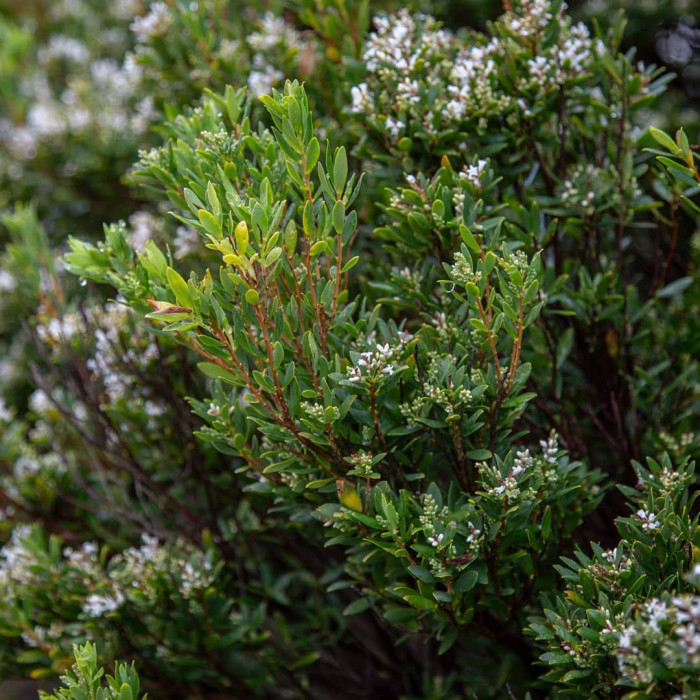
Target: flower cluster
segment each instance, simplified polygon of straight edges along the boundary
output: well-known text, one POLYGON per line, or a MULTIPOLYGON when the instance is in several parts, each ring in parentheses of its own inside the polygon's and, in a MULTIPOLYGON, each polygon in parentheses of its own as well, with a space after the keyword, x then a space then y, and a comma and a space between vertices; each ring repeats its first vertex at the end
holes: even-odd
MULTIPOLYGON (((94 342, 92 356, 87 359, 86 366, 96 380, 103 383, 106 402, 113 403, 125 397, 131 387, 130 380, 122 369, 126 366, 145 367, 158 357, 158 348, 156 343, 152 341, 139 351, 132 347, 122 353, 122 335, 128 325, 128 308, 118 303, 109 303, 104 308, 98 307, 90 311, 83 317, 73 317, 83 321, 78 328, 77 323, 69 328, 75 334, 79 329, 82 335, 91 331, 94 342)), ((47 336, 52 337, 51 321, 46 332, 47 336)), ((61 331, 66 331, 62 326, 61 331)))
POLYGON ((482 184, 481 180, 489 161, 485 159, 479 159, 473 164, 465 167, 460 171, 459 176, 467 181, 473 188, 481 188, 482 184))
MULTIPOLYGON (((426 137, 435 137, 443 130, 474 120, 483 129, 491 116, 512 114, 518 110, 531 114, 528 104, 551 89, 569 84, 587 72, 594 58, 605 51, 604 45, 593 41, 586 26, 581 23, 574 25, 564 12, 565 4, 555 13, 549 0, 528 1, 501 17, 502 33, 489 37, 474 36, 468 43, 439 28, 433 19, 427 16, 411 17, 405 10, 389 17, 379 16, 374 19, 375 32, 369 37, 363 56, 367 72, 364 81, 352 87, 352 111, 368 116, 368 120, 395 142, 407 133, 424 131, 426 137), (512 82, 501 79, 499 67, 507 56, 522 60, 524 69, 514 94, 512 82), (552 41, 550 28, 555 22, 558 27, 557 39, 552 41), (409 118, 415 119, 415 127, 407 129, 409 118)), ((477 187, 479 175, 474 170, 468 180, 477 187)))
POLYGON ((251 91, 255 95, 269 94, 274 86, 278 85, 284 77, 284 73, 268 62, 267 55, 282 51, 300 51, 304 47, 301 38, 294 28, 287 24, 283 18, 277 17, 272 12, 266 12, 261 20, 259 29, 248 36, 248 44, 254 52, 252 63, 253 68, 248 77, 248 85, 251 91))
POLYGON ((27 540, 33 536, 31 526, 25 524, 14 526, 10 541, 0 549, 0 584, 5 590, 6 595, 14 597, 14 586, 32 583, 34 579, 34 558, 30 549, 27 545, 27 540))
POLYGON ((698 668, 700 664, 700 599, 696 596, 684 595, 662 600, 654 598, 644 601, 638 614, 633 622, 623 626, 617 632, 616 660, 621 677, 630 679, 634 684, 646 685, 652 682, 654 676, 649 665, 658 655, 669 665, 685 666, 698 668))
POLYGON ((636 512, 635 516, 641 524, 643 530, 651 532, 659 528, 660 523, 656 514, 646 509, 640 509, 636 512))
MULTIPOLYGON (((404 9, 394 15, 375 17, 373 21, 375 29, 366 42, 362 57, 367 71, 367 80, 351 88, 352 111, 371 117, 380 115, 384 106, 392 105, 392 109, 385 112, 384 127, 393 140, 397 141, 406 125, 402 113, 422 116, 421 101, 431 87, 438 87, 444 80, 448 63, 445 55, 451 52, 455 37, 441 28, 431 16, 413 15, 404 9)), ((438 112, 425 114, 426 123, 431 123, 438 112)))
POLYGON ((370 452, 363 450, 346 458, 346 461, 353 465, 353 469, 348 474, 355 475, 361 478, 370 479, 376 479, 380 477, 380 473, 374 470, 375 465, 384 455, 379 455, 376 457, 370 452))
POLYGON ((453 416, 464 410, 466 406, 472 402, 474 388, 465 377, 465 383, 457 385, 454 381, 454 375, 457 370, 458 361, 454 356, 431 353, 428 357, 428 363, 421 393, 409 401, 400 404, 400 410, 402 414, 410 424, 419 424, 430 415, 433 407, 439 407, 442 415, 453 416))
POLYGON ((377 343, 373 349, 361 352, 353 365, 347 368, 346 372, 349 382, 360 382, 368 378, 377 379, 383 376, 389 376, 402 369, 391 362, 399 359, 408 336, 399 336, 399 343, 395 345, 388 343, 377 343))
MULTIPOLYGON (((457 527, 454 521, 446 522, 450 516, 449 509, 445 506, 440 507, 432 495, 427 493, 422 495, 422 512, 419 517, 419 521, 422 527, 423 534, 431 547, 443 553, 447 558, 455 555, 455 545, 451 542, 457 527), (445 540, 448 534, 449 539, 445 540)), ((443 562, 431 558, 427 563, 439 573, 444 569, 443 562)))
POLYGON ((165 2, 154 2, 149 6, 148 11, 145 15, 136 17, 130 25, 130 28, 139 42, 144 43, 149 42, 152 38, 165 35, 173 23, 173 18, 168 6, 165 2))

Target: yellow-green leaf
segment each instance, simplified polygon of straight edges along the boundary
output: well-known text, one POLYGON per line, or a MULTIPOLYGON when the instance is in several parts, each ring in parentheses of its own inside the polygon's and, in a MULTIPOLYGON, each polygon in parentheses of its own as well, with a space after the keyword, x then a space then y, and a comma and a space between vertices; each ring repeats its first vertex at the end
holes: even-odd
POLYGON ((178 305, 191 310, 193 306, 193 301, 191 297, 189 288, 187 284, 180 274, 176 272, 172 267, 167 267, 166 274, 168 283, 175 296, 178 305))
POLYGON ((240 256, 244 256, 246 253, 249 241, 249 235, 247 223, 244 221, 240 221, 237 225, 234 232, 237 251, 240 256))
POLYGON ((222 238, 222 228, 216 217, 206 209, 199 209, 197 213, 199 221, 207 232, 217 238, 222 238))

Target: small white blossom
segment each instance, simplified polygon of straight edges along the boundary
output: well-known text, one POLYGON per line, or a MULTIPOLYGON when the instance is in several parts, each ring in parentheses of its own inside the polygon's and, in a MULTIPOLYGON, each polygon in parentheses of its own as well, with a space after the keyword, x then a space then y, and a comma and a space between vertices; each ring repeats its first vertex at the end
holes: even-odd
POLYGON ((173 18, 167 5, 165 2, 155 2, 150 6, 148 14, 142 17, 138 17, 131 23, 130 28, 135 35, 138 42, 147 43, 152 37, 164 35, 173 23, 173 18))
POLYGON ((13 413, 6 405, 4 400, 0 395, 0 422, 4 422, 9 423, 13 418, 13 413))
POLYGON ((157 219, 151 212, 144 210, 140 210, 131 215, 129 219, 132 229, 128 237, 129 242, 132 248, 139 252, 143 252, 148 241, 152 239, 160 227, 157 219))
POLYGON ((248 85, 253 95, 258 96, 272 93, 272 88, 280 82, 285 77, 282 72, 270 65, 263 65, 250 72, 248 79, 248 85))
POLYGON ((480 180, 489 161, 480 158, 476 163, 465 167, 459 174, 460 178, 465 179, 475 188, 480 188, 481 184, 480 180))
POLYGON ((657 633, 659 630, 659 622, 665 621, 667 618, 667 607, 666 603, 661 601, 657 598, 654 598, 646 602, 645 607, 650 627, 657 633))
POLYGON ((619 649, 625 651, 636 651, 637 649, 632 642, 632 638, 636 631, 634 627, 631 625, 619 631, 619 635, 618 644, 619 649))
POLYGON ((119 590, 112 596, 105 596, 97 594, 91 594, 87 599, 83 607, 83 613, 90 617, 100 617, 108 613, 114 612, 121 606, 124 601, 124 596, 119 590))
POLYGON ((607 562, 612 564, 616 561, 617 555, 617 548, 613 548, 615 549, 605 551, 602 556, 607 562))
POLYGON ((557 461, 556 456, 559 448, 558 443, 558 437, 555 431, 552 431, 547 440, 540 441, 540 445, 543 450, 543 459, 550 464, 556 464, 557 461))
POLYGON ((637 518, 642 524, 642 529, 646 531, 652 531, 660 527, 660 523, 655 513, 651 513, 645 509, 639 509, 636 513, 637 518))
POLYGON ((177 260, 182 259, 198 250, 200 246, 200 237, 196 230, 190 226, 178 226, 176 230, 176 235, 173 241, 174 255, 177 260))
POLYGON ((532 466, 534 460, 527 449, 525 450, 516 452, 516 458, 514 461, 514 466, 511 472, 513 477, 519 476, 532 466))
POLYGON ((444 533, 443 535, 442 533, 437 535, 428 537, 427 539, 430 544, 434 547, 436 548, 440 546, 444 539, 444 533))
POLYGON ((399 137, 400 133, 405 129, 405 123, 397 119, 391 117, 387 117, 386 122, 386 127, 387 131, 391 137, 395 140, 399 137))
POLYGON ((367 83, 362 83, 351 88, 351 99, 352 97, 351 111, 355 113, 366 114, 371 114, 373 110, 373 103, 372 96, 368 88, 367 83))

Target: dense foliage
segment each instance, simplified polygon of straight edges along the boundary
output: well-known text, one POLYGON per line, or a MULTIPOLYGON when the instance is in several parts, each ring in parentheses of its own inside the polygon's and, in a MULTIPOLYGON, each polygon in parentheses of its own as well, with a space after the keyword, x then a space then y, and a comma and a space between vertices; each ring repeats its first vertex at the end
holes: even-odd
POLYGON ((435 3, 435 17, 382 2, 268 3, 259 10, 223 1, 94 4, 62 1, 38 18, 40 31, 0 18, 0 91, 9 107, 0 116, 0 176, 8 199, 0 257, 0 500, 4 546, 0 552, 0 675, 64 679, 56 697, 153 697, 539 697, 664 698, 700 696, 700 542, 694 466, 698 404, 698 153, 680 123, 672 136, 655 126, 671 75, 622 52, 624 16, 593 26, 574 21, 558 1, 524 0, 482 30, 449 27, 449 7, 435 3))

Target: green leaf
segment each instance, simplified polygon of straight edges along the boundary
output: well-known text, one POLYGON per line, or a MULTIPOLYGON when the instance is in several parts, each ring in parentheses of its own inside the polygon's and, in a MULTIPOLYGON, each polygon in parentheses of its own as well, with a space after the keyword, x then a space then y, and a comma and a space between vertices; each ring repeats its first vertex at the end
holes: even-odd
POLYGON ((348 605, 343 609, 342 614, 345 616, 350 616, 355 615, 361 613, 365 611, 371 607, 371 602, 366 598, 359 598, 348 605))
POLYGON ((243 94, 242 90, 236 91, 231 85, 227 85, 225 93, 225 97, 227 112, 232 125, 237 124, 240 115, 240 111, 243 94))
POLYGON ((215 188, 212 182, 208 182, 206 193, 206 198, 209 208, 213 214, 218 220, 221 214, 221 205, 218 199, 217 193, 215 188))
POLYGON ((688 138, 683 129, 684 128, 680 128, 677 133, 677 141, 680 148, 681 153, 686 160, 690 157, 690 146, 688 138))
POLYGON ((198 219, 204 228, 206 232, 218 239, 222 238, 222 229, 216 217, 207 210, 205 209, 199 209, 197 212, 198 219))
POLYGON ((477 583, 479 576, 478 572, 472 569, 468 569, 462 573, 456 581, 453 588, 453 593, 465 593, 472 589, 477 583))
POLYGON ((700 206, 699 206, 688 197, 684 195, 681 195, 681 200, 692 209, 695 213, 700 213, 700 206))
POLYGON ((460 235, 462 239, 469 249, 478 254, 482 253, 481 252, 481 248, 476 239, 470 230, 465 225, 461 224, 459 228, 460 235))
POLYGON ((131 688, 127 683, 123 683, 119 690, 119 700, 133 700, 133 694, 131 688))
POLYGON ((266 267, 270 267, 280 256, 282 253, 282 247, 278 246, 273 247, 265 257, 264 263, 266 267))
MULTIPOLYGON (((469 297, 477 298, 481 296, 481 293, 478 286, 472 282, 466 282, 465 289, 469 297)), ((478 324, 471 323, 480 330, 486 330, 486 327, 480 319, 469 319, 472 321, 477 321, 478 324)))
POLYGON ((278 369, 284 359, 285 355, 284 348, 280 341, 275 341, 273 348, 273 368, 278 369))
POLYGON ((310 255, 312 258, 317 256, 327 251, 327 245, 325 241, 318 241, 311 247, 310 251, 310 255))
POLYGON ((424 597, 419 595, 407 595, 402 598, 411 605, 419 610, 435 610, 438 606, 437 602, 424 597))
POLYGON ((359 260, 359 256, 355 256, 347 261, 340 271, 340 274, 343 274, 347 272, 355 266, 359 260))
POLYGON ((408 571, 416 578, 427 583, 434 583, 436 579, 435 578, 430 571, 423 567, 416 565, 412 565, 408 567, 408 571))
POLYGON ((339 147, 336 152, 333 168, 333 184, 337 194, 339 197, 341 195, 344 189, 348 171, 347 153, 344 147, 339 147))
POLYGON ((573 670, 568 672, 560 679, 564 683, 588 677, 592 672, 591 670, 573 670))
POLYGON ((690 183, 695 183, 693 171, 686 166, 681 164, 674 160, 665 156, 657 156, 657 160, 666 166, 671 171, 675 171, 680 174, 677 179, 686 180, 690 183), (681 176, 687 176, 685 178, 681 176))
POLYGON ((290 670, 294 670, 308 666, 315 662, 321 655, 320 652, 310 651, 302 656, 291 664, 289 666, 290 670))
POLYGON ((201 362, 197 364, 199 370, 209 377, 221 380, 231 384, 238 384, 239 382, 237 376, 231 372, 211 362, 201 362))
POLYGON ((548 540, 551 534, 552 516, 552 512, 551 508, 548 504, 545 509, 542 517, 541 526, 541 530, 542 536, 544 540, 548 540))
POLYGON ((260 202, 256 202, 253 208, 252 215, 252 220, 253 226, 259 230, 261 236, 266 236, 269 224, 269 219, 267 211, 260 202))
POLYGON ((567 328, 561 336, 557 344, 556 353, 556 366, 561 367, 566 359, 569 355, 573 346, 574 336, 573 328, 567 328))
POLYGON ((312 171, 318 161, 320 154, 320 146, 317 138, 314 136, 308 144, 305 152, 306 164, 305 170, 307 175, 312 171))
POLYGON ((679 153, 680 150, 675 142, 671 137, 661 130, 654 127, 650 127, 649 131, 652 137, 662 146, 672 153, 679 153))
POLYGON ((452 647, 456 641, 459 635, 459 628, 455 625, 451 625, 447 630, 444 635, 438 648, 438 655, 442 655, 448 651, 452 647))
POLYGON ((166 275, 168 283, 175 296, 178 305, 188 309, 193 309, 193 301, 190 294, 190 290, 187 284, 180 274, 170 267, 168 267, 166 271, 166 275))
POLYGON ((193 214, 197 214, 198 210, 204 208, 204 204, 190 188, 184 188, 183 192, 186 202, 193 214))
POLYGON ((477 449, 475 450, 471 450, 466 453, 467 458, 471 459, 475 461, 480 461, 490 459, 492 455, 491 451, 486 449, 477 449))
POLYGON ((680 296, 686 288, 692 284, 693 278, 691 277, 683 277, 674 281, 663 287, 656 292, 656 296, 659 298, 664 298, 680 296))
POLYGON ((345 210, 343 202, 339 200, 335 204, 332 211, 332 221, 335 231, 339 234, 342 232, 345 220, 345 210))

